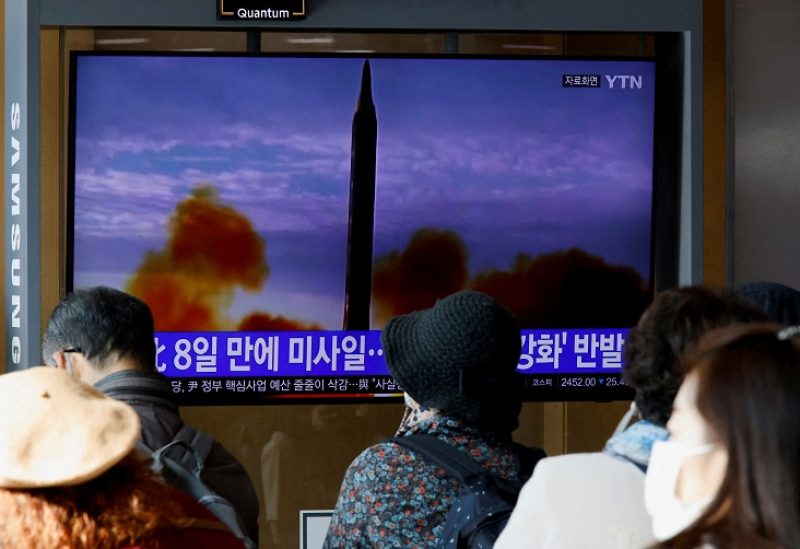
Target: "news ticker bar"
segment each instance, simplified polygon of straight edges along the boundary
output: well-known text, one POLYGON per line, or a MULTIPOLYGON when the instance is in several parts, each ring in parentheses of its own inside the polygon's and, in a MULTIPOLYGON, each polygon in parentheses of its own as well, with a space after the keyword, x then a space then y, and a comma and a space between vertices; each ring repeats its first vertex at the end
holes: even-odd
MULTIPOLYGON (((339 378, 381 376, 389 376, 378 330, 365 331, 251 332, 160 332, 156 334, 157 370, 169 378, 196 378, 203 379, 226 378, 339 378)), ((522 330, 522 351, 517 371, 527 375, 573 374, 602 376, 621 373, 626 329, 522 330)))
MULTIPOLYGON (((399 399, 403 389, 389 376, 373 376, 238 378, 190 378, 170 379, 169 384, 176 401, 181 405, 194 405, 225 404, 232 405, 269 403, 328 402, 351 402, 399 399)), ((620 373, 605 375, 533 375, 521 376, 523 401, 570 400, 612 400, 632 398, 632 390, 626 386, 620 373)))

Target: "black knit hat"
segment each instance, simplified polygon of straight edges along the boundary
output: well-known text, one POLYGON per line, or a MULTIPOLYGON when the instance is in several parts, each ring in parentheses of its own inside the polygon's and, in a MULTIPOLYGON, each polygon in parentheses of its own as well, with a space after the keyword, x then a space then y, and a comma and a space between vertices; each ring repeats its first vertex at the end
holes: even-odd
POLYGON ((521 406, 521 379, 516 370, 520 356, 521 342, 519 326, 510 311, 485 294, 472 291, 463 291, 438 301, 432 308, 392 318, 382 332, 382 342, 388 367, 394 378, 409 395, 421 405, 439 410, 485 429, 500 432, 511 432, 518 426, 518 416, 521 406))

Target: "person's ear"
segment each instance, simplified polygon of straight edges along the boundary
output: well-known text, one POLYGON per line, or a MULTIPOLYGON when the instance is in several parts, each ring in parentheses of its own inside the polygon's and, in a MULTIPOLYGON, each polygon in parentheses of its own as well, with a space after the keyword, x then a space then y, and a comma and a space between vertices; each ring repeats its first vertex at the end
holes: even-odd
POLYGON ((51 356, 52 360, 55 362, 55 366, 58 368, 66 371, 67 369, 66 355, 61 351, 55 351, 51 356))

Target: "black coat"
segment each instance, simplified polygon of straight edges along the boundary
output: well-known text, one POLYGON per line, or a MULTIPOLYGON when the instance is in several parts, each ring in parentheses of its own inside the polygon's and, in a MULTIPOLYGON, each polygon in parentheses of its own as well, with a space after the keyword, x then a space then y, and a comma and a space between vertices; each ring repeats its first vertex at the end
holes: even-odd
MULTIPOLYGON (((126 370, 110 374, 96 383, 95 387, 112 398, 124 402, 133 407, 139 416, 141 424, 141 442, 148 448, 154 451, 169 443, 184 424, 177 406, 173 404, 169 384, 159 374, 136 370, 126 370)), ((205 462, 201 478, 207 486, 229 501, 237 511, 252 540, 258 541, 258 526, 259 506, 258 497, 252 482, 241 463, 219 443, 215 441, 205 462)))

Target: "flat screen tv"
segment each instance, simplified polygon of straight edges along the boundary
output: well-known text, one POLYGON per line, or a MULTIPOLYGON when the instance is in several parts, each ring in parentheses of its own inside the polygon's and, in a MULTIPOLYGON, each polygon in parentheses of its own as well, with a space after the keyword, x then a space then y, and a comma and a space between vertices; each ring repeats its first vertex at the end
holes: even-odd
POLYGON ((520 366, 527 400, 607 400, 632 396, 621 377, 624 336, 653 296, 659 184, 654 162, 657 105, 656 64, 652 59, 599 59, 443 56, 124 54, 73 53, 71 68, 68 289, 106 284, 139 296, 150 305, 156 321, 159 371, 169 378, 176 396, 184 405, 363 400, 398 396, 400 389, 388 373, 380 346, 379 329, 394 315, 432 306, 437 299, 466 288, 486 292, 510 307, 524 327, 520 366))

